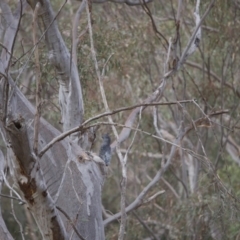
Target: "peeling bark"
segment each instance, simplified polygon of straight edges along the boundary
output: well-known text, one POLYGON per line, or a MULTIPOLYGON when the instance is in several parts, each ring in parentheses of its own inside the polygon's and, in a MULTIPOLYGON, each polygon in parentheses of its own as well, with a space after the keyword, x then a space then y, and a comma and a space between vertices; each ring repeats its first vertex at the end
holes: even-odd
MULTIPOLYGON (((101 207, 101 190, 104 177, 101 161, 97 162, 92 154, 88 155, 78 144, 80 137, 78 133, 65 139, 51 147, 41 158, 35 155, 33 148, 34 140, 34 117, 35 109, 20 91, 9 73, 7 68, 9 59, 5 57, 1 63, 0 69, 1 75, 5 77, 0 80, 0 93, 1 133, 8 147, 8 163, 10 171, 10 175, 19 189, 27 203, 28 208, 33 215, 38 225, 40 231, 44 239, 71 239, 79 239, 79 235, 83 239, 105 239, 101 207)), ((83 120, 84 109, 80 82, 77 67, 71 62, 71 58, 59 31, 49 1, 41 1, 41 6, 39 10, 39 17, 42 21, 46 32, 45 36, 47 45, 49 49, 51 61, 58 73, 60 84, 59 96, 62 107, 63 131, 79 125, 83 120)), ((38 147, 39 151, 54 138, 61 133, 42 118, 40 118, 39 132, 38 137, 38 147)), ((8 38, 4 37, 4 44, 7 48, 4 52, 10 55, 14 44, 14 37, 17 33, 18 29, 9 24, 6 31, 8 38)), ((18 22, 11 13, 9 8, 9 15, 6 15, 10 21, 18 22)), ((1 7, 7 7, 6 3, 1 1, 1 7)), ((32 7, 35 1, 31 1, 32 7)))

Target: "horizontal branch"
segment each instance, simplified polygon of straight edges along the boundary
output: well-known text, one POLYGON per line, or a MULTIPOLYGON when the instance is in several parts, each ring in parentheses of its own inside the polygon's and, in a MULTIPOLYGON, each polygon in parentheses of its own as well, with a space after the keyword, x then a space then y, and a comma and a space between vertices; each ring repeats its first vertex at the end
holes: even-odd
POLYGON ((39 156, 41 158, 45 152, 51 148, 55 143, 60 141, 67 137, 68 136, 76 132, 85 130, 84 126, 93 121, 101 118, 107 116, 111 115, 124 111, 131 110, 135 108, 145 106, 145 107, 150 106, 154 106, 163 105, 161 106, 168 105, 172 105, 182 103, 192 103, 196 100, 182 100, 184 101, 179 101, 163 103, 156 102, 144 104, 139 104, 128 107, 124 107, 111 111, 106 112, 93 117, 87 120, 82 124, 79 126, 69 130, 61 134, 55 138, 50 142, 40 151, 39 156))
MULTIPOLYGON (((93 3, 98 3, 98 4, 110 1, 111 2, 118 3, 122 3, 122 4, 124 3, 130 6, 142 5, 143 4, 142 2, 144 1, 138 0, 92 0, 93 3)), ((153 1, 154 0, 144 0, 145 3, 149 3, 153 1)))

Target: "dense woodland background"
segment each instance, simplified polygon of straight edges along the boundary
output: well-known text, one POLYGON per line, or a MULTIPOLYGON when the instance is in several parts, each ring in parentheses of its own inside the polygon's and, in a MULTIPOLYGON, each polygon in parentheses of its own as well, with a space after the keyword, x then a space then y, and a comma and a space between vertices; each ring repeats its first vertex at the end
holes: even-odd
MULTIPOLYGON (((236 0, 226 1, 217 0, 202 24, 202 36, 199 47, 187 60, 183 67, 167 80, 164 95, 160 102, 174 102, 168 105, 150 106, 142 111, 134 125, 139 131, 133 131, 128 139, 120 145, 121 152, 125 153, 131 144, 127 164, 127 186, 126 205, 132 202, 155 175, 169 155, 172 143, 177 136, 180 128, 193 126, 183 139, 171 163, 160 180, 147 194, 147 198, 154 196, 152 200, 132 211, 128 215, 125 239, 240 239, 240 206, 239 202, 240 192, 240 130, 239 116, 240 83, 240 3, 236 0), (183 100, 191 100, 185 103, 179 102, 183 100)), ((178 1, 155 0, 148 4, 148 10, 142 6, 132 6, 107 2, 102 4, 92 4, 92 17, 93 37, 100 70, 105 69, 103 82, 110 110, 139 104, 150 95, 159 84, 161 79, 171 66, 166 66, 167 51, 163 37, 168 40, 173 39, 176 33, 175 21, 178 7, 178 1), (153 27, 153 20, 157 30, 153 27)), ((78 66, 83 90, 85 109, 85 119, 105 111, 103 105, 90 48, 89 33, 87 29, 87 15, 83 11, 79 25, 80 40, 77 50, 78 66)), ((58 90, 59 84, 49 62, 44 41, 39 44, 42 78, 42 116, 57 128, 61 129, 61 115, 58 103, 58 90)), ((1 200, 3 215, 9 229, 15 239, 40 239, 39 231, 25 206, 2 197, 1 200), (13 215, 13 211, 22 226, 21 230, 13 215)), ((102 193, 103 215, 104 219, 120 211, 120 188, 122 176, 120 163, 114 151, 102 193)), ((18 71, 25 63, 26 59, 24 55, 32 46, 32 12, 30 8, 23 16, 14 50, 14 58, 23 57, 16 63, 12 73, 18 75, 18 71)), ((178 54, 180 56, 195 27, 194 13, 195 0, 184 0, 180 20, 178 54)), ((72 20, 80 2, 71 0, 66 3, 57 18, 58 26, 69 49, 71 49, 72 20)), ((20 90, 35 105, 35 61, 31 58, 27 68, 19 80, 20 90)), ((108 132, 114 142, 115 138, 109 125, 102 125, 97 129, 96 138, 92 151, 98 153, 100 147, 102 134, 108 132)), ((106 239, 117 239, 119 228, 119 221, 114 221, 105 226, 106 239)), ((124 124, 130 112, 125 111, 112 115, 114 122, 124 124)), ((210 1, 202 0, 200 6, 200 16, 206 11, 210 1)), ((52 0, 54 12, 58 12, 64 1, 52 0)), ((1 150, 5 151, 5 144, 1 140, 1 150)), ((16 3, 8 0, 14 9, 16 3)), ((122 130, 122 126, 117 126, 118 131, 122 130)), ((7 188, 2 193, 9 194, 7 188)))

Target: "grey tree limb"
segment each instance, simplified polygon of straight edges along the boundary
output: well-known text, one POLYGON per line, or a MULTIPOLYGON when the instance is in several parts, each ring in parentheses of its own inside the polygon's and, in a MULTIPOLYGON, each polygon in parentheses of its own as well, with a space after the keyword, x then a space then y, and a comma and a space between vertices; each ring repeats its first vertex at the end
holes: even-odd
MULTIPOLYGON (((178 135, 172 144, 171 150, 166 162, 163 165, 158 171, 155 176, 151 181, 141 192, 131 204, 125 209, 126 213, 128 213, 142 205, 143 201, 144 203, 144 198, 151 188, 161 179, 163 175, 169 167, 175 154, 177 149, 180 148, 183 150, 185 149, 180 146, 181 140, 191 131, 197 127, 206 126, 210 125, 209 124, 209 118, 217 116, 229 112, 224 110, 222 111, 218 111, 209 115, 206 117, 200 118, 196 120, 185 128, 183 128, 183 126, 180 127, 178 135)), ((104 220, 104 226, 105 226, 112 222, 121 217, 121 212, 119 212, 104 220)))
MULTIPOLYGON (((98 4, 103 3, 109 1, 109 2, 120 3, 124 4, 124 3, 130 6, 141 5, 144 3, 140 0, 94 0, 91 2, 96 3, 100 3, 98 4)), ((144 0, 145 3, 149 3, 153 1, 154 0, 144 0)))
MULTIPOLYGON (((7 144, 7 135, 14 134, 11 141, 13 145, 9 144, 8 154, 10 174, 23 192, 27 190, 20 183, 27 181, 29 173, 32 179, 36 179, 37 175, 37 171, 32 172, 34 165, 39 166, 38 170, 42 172, 39 182, 33 185, 35 192, 42 193, 46 190, 47 197, 40 196, 38 204, 43 201, 44 208, 29 208, 32 212, 35 218, 39 218, 42 234, 46 233, 44 222, 49 223, 46 219, 57 216, 56 220, 52 219, 52 224, 54 224, 54 233, 58 233, 61 235, 51 234, 52 239, 70 239, 65 233, 66 228, 69 228, 68 219, 61 213, 56 213, 54 205, 61 206, 62 210, 68 213, 69 218, 74 219, 75 227, 81 235, 87 236, 91 239, 95 239, 96 235, 100 239, 104 239, 104 231, 101 212, 101 185, 103 181, 103 176, 99 167, 95 161, 91 161, 92 158, 88 156, 73 142, 68 139, 54 145, 40 160, 33 153, 33 148, 32 141, 28 140, 33 138, 34 127, 33 122, 35 109, 20 91, 9 73, 5 79, 1 79, 0 84, 0 97, 3 103, 5 100, 4 96, 6 92, 4 85, 7 80, 13 92, 8 105, 12 107, 7 110, 8 123, 5 127, 1 120, 1 132, 7 144), (26 161, 22 161, 27 176, 21 174, 21 168, 19 168, 19 162, 16 156, 26 156, 26 161), (18 120, 23 121, 26 131, 22 138, 18 133, 16 127, 20 127, 18 120), (38 185, 38 183, 45 183, 45 186, 38 185), (25 140, 19 143, 18 138, 25 140), (54 203, 51 199, 58 199, 54 203), (67 161, 69 164, 65 168, 67 161), (57 198, 55 193, 59 193, 57 198), (69 199, 73 200, 69 204, 69 199), (62 229, 57 231, 58 227, 62 229), (49 212, 49 209, 54 210, 49 212)), ((40 117, 39 135, 39 143, 38 148, 42 149, 45 144, 61 133, 40 117)), ((47 31, 54 23, 55 19, 45 22, 47 31)), ((24 196, 31 205, 31 193, 24 196)), ((13 43, 10 38, 14 37, 13 28, 11 30, 8 41, 13 43)), ((79 239, 75 232, 71 239, 79 239)), ((1 67, 1 74, 4 75, 4 71, 1 67)), ((47 8, 44 14, 46 15, 49 9, 47 8)), ((52 32, 48 32, 49 35, 54 34, 53 30, 52 32)), ((3 46, 8 46, 5 42, 3 46)), ((2 113, 2 104, 0 108, 2 113)), ((78 119, 80 115, 74 119, 78 119)), ((34 199, 34 202, 39 199, 34 199)))
POLYGON ((82 90, 78 70, 76 64, 72 60, 71 54, 67 48, 60 32, 57 25, 54 13, 51 6, 50 1, 46 0, 41 2, 39 12, 39 18, 42 22, 44 27, 44 32, 46 29, 45 38, 46 42, 49 52, 49 58, 52 64, 58 73, 58 80, 60 84, 59 93, 59 101, 61 109, 62 116, 63 130, 65 131, 79 125, 83 121, 84 115, 84 106, 83 101, 82 90))

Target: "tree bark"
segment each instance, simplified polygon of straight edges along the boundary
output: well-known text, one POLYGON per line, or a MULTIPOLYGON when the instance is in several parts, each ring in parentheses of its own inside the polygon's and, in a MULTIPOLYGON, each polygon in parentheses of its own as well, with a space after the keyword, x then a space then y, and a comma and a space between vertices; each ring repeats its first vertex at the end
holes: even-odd
MULTIPOLYGON (((8 71, 8 65, 10 54, 14 45, 14 38, 18 31, 17 27, 21 17, 20 11, 17 18, 13 16, 8 8, 8 14, 9 21, 14 21, 14 28, 12 22, 4 33, 9 35, 5 38, 4 45, 7 46, 7 50, 3 49, 4 54, 9 58, 4 58, 0 69, 2 77, 0 84, 1 113, 6 113, 1 115, 1 131, 3 138, 8 146, 8 157, 10 173, 27 203, 29 208, 35 219, 42 235, 43 239, 71 239, 87 239, 105 239, 101 208, 101 191, 103 180, 103 175, 99 164, 92 160, 92 156, 86 154, 79 144, 80 134, 75 134, 56 144, 50 149, 40 158, 36 156, 33 150, 34 120, 35 109, 20 91, 8 71)), ((63 127, 64 131, 78 125, 82 122, 84 110, 78 71, 75 65, 71 63, 71 58, 68 50, 65 45, 59 32, 57 26, 49 1, 41 1, 40 11, 39 11, 44 28, 46 41, 50 54, 51 62, 56 69, 58 73, 60 84, 59 96, 62 109, 63 127)), ((38 149, 40 150, 55 137, 61 133, 41 117, 40 122, 38 140, 38 149)), ((9 7, 3 1, 1 7, 9 7)))

